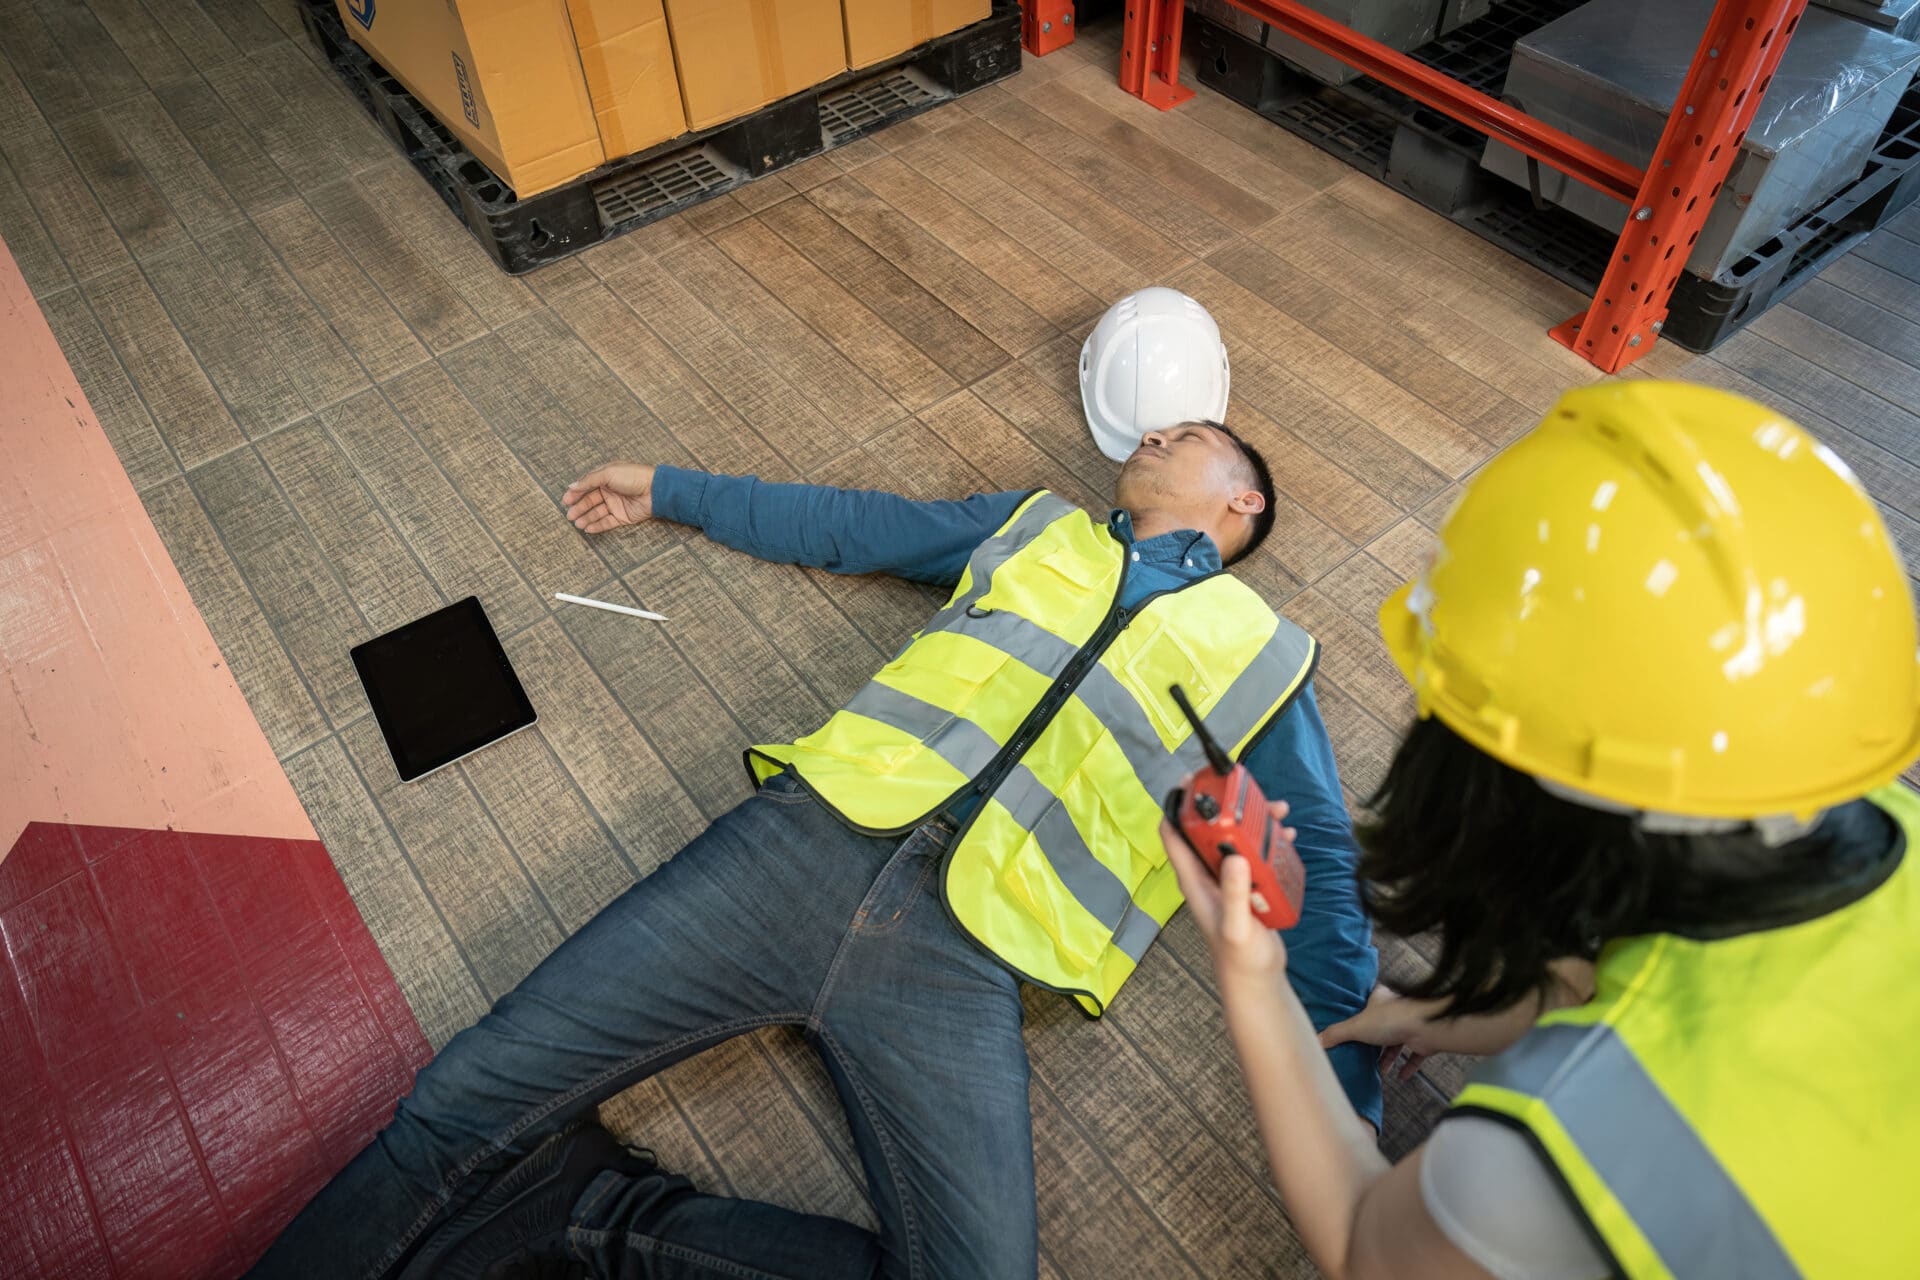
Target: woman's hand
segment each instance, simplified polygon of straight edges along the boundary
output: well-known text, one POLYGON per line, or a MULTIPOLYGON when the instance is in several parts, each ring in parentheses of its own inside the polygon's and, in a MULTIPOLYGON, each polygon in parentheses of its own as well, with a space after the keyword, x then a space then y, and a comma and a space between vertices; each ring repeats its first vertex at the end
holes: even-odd
POLYGON ((1357 1015, 1329 1027, 1319 1035, 1322 1046, 1329 1049, 1342 1043, 1355 1042, 1381 1047, 1379 1063, 1382 1076, 1390 1074, 1398 1061, 1400 1079, 1409 1079, 1432 1053, 1442 1051, 1432 1036, 1437 1025, 1429 1019, 1440 1003, 1411 1000, 1381 983, 1374 988, 1364 1009, 1357 1015))
MULTIPOLYGON (((1189 908, 1206 939, 1223 988, 1240 982, 1269 983, 1285 974, 1286 952, 1278 934, 1260 922, 1254 915, 1259 896, 1252 891, 1250 867, 1244 857, 1231 856, 1223 860, 1218 882, 1172 823, 1163 821, 1159 831, 1189 908)), ((1289 808, 1283 800, 1269 805, 1274 819, 1283 819, 1289 808)), ((1283 837, 1290 842, 1296 833, 1291 829, 1283 829, 1283 837)))

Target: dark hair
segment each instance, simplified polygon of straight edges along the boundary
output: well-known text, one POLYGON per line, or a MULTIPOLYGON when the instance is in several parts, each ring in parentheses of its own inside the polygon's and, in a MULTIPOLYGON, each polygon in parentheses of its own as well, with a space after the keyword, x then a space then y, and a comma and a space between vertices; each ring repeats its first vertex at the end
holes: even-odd
POLYGON ((1769 848, 1750 826, 1722 834, 1663 834, 1646 831, 1633 814, 1603 811, 1557 797, 1532 778, 1472 746, 1435 717, 1417 722, 1401 743, 1357 833, 1362 851, 1357 870, 1368 906, 1379 925, 1404 938, 1437 931, 1439 956, 1430 975, 1403 989, 1410 997, 1447 1000, 1446 1017, 1505 1008, 1544 987, 1552 961, 1566 956, 1593 959, 1607 940, 1658 931, 1713 937, 1764 914, 1784 885, 1832 882, 1834 838, 1824 834, 1769 848))
POLYGON ((1230 566, 1252 554, 1263 543, 1273 527, 1275 516, 1276 495, 1269 467, 1260 452, 1222 422, 1211 420, 1199 420, 1201 424, 1217 430, 1226 436, 1236 445, 1252 474, 1256 487, 1263 496, 1264 502, 1262 510, 1253 516, 1251 534, 1243 546, 1223 560, 1225 565, 1230 566))

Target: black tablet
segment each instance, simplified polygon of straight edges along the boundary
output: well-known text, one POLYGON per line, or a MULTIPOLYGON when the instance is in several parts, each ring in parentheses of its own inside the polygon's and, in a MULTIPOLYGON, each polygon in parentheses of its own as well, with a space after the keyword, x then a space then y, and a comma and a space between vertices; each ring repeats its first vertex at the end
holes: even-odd
POLYGON ((402 781, 413 780, 456 761, 501 738, 535 723, 536 714, 478 598, 472 596, 353 648, 350 653, 402 781))

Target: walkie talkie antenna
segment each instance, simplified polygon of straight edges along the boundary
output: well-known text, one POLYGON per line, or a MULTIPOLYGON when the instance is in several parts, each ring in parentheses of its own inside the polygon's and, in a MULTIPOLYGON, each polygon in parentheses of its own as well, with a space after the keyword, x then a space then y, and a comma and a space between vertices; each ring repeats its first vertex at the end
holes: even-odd
POLYGON ((1232 771, 1233 763, 1207 729, 1202 719, 1179 685, 1170 686, 1170 691, 1177 704, 1192 724, 1210 763, 1217 773, 1224 776, 1232 771))

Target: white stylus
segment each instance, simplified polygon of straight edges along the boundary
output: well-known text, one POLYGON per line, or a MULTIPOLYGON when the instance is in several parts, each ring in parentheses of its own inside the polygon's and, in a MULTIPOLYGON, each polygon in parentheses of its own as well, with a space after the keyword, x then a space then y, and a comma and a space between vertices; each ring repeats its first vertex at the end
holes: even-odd
POLYGON ((555 593, 555 598, 568 603, 590 607, 643 619, 663 622, 668 620, 664 615, 617 604, 564 593, 555 593))

